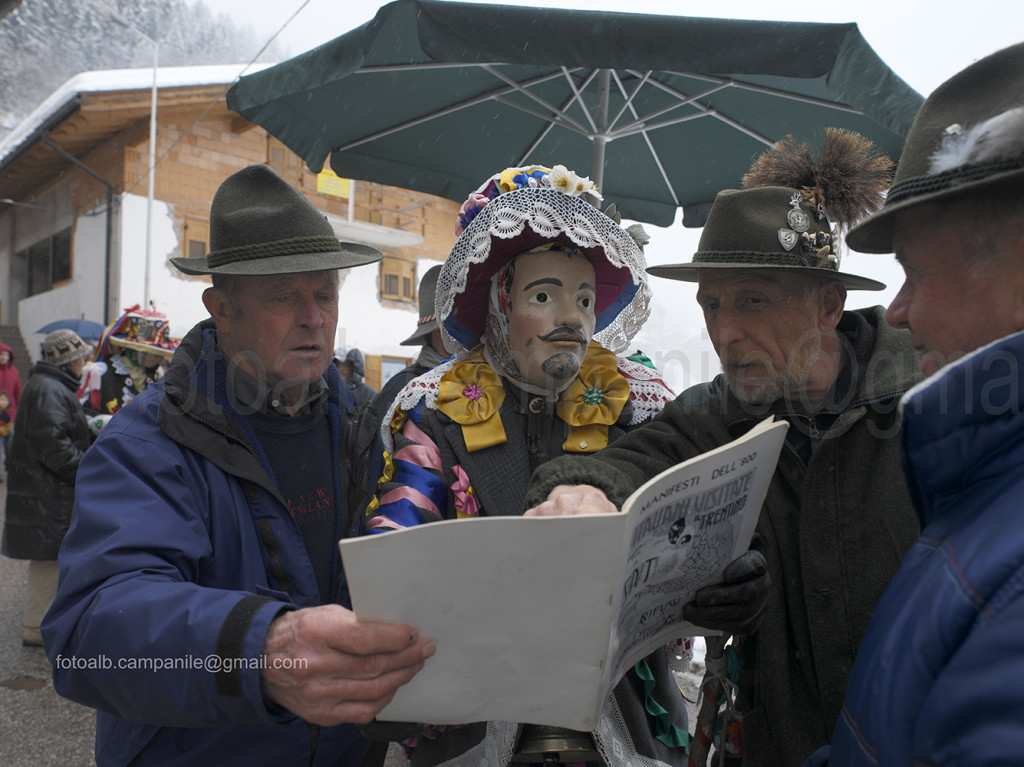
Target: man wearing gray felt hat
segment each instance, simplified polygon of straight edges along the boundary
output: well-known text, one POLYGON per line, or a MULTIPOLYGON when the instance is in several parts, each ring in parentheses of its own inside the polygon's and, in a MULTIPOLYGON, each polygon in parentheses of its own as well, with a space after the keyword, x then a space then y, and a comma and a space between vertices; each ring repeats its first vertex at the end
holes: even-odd
POLYGON ((362 763, 370 747, 352 723, 370 721, 434 650, 412 627, 356 622, 347 605, 337 543, 357 528, 367 499, 361 476, 375 428, 354 417, 351 396, 331 362, 339 311, 338 270, 373 263, 382 256, 374 248, 338 241, 322 213, 267 166, 253 165, 226 178, 215 195, 210 211, 211 252, 204 258, 171 260, 184 273, 213 275, 202 301, 212 316, 185 335, 163 379, 129 402, 104 429, 78 471, 74 520, 60 557, 62 584, 42 629, 58 692, 97 709, 97 757, 99 765, 143 764, 362 763), (59 658, 111 657, 114 670, 59 662, 59 658))
POLYGON ((733 635, 732 647, 742 664, 735 705, 742 718, 742 765, 797 766, 829 738, 841 708, 848 670, 873 608, 918 532, 899 463, 897 401, 920 377, 907 334, 885 324, 882 307, 846 310, 847 290, 880 290, 883 284, 840 270, 841 232, 868 210, 880 207, 892 164, 857 134, 830 129, 813 149, 788 137, 761 156, 744 179, 745 188, 718 193, 692 262, 648 267, 655 276, 698 283, 696 297, 703 310, 709 338, 722 364, 723 375, 683 392, 652 425, 640 427, 590 459, 560 458, 536 470, 527 500, 534 504, 567 503, 568 492, 549 495, 556 485, 572 485, 581 502, 598 492, 617 505, 642 483, 672 465, 730 442, 770 414, 791 424, 759 522, 754 546, 726 569, 723 583, 701 589, 682 615, 694 624, 733 635))
POLYGON ((848 765, 889 764, 1020 764, 1022 759, 1024 694, 1024 527, 1020 523, 1024 499, 1024 236, 1024 42, 989 55, 948 79, 927 98, 914 122, 884 207, 849 233, 850 246, 868 252, 895 254, 907 277, 885 315, 891 324, 908 330, 928 378, 903 397, 901 441, 907 484, 922 530, 880 601, 856 658, 831 747, 815 755, 814 764, 848 765))

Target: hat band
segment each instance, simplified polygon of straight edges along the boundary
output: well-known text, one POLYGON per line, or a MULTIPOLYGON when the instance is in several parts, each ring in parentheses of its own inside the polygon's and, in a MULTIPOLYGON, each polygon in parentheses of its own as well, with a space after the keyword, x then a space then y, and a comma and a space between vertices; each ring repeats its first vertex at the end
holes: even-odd
POLYGON ((256 243, 214 251, 207 255, 207 266, 213 268, 237 262, 308 253, 337 252, 342 250, 341 244, 336 238, 328 236, 305 236, 264 243, 256 243))
POLYGON ((913 177, 896 183, 890 190, 886 198, 886 205, 896 203, 915 196, 941 191, 960 185, 982 180, 990 176, 1005 172, 1021 169, 1024 165, 1024 157, 1006 161, 970 164, 931 175, 913 177))
POLYGON ((757 252, 717 251, 697 252, 693 258, 692 264, 709 263, 724 263, 751 264, 767 266, 796 267, 813 268, 828 271, 838 272, 838 264, 833 262, 822 265, 818 263, 812 263, 813 254, 781 254, 757 252))

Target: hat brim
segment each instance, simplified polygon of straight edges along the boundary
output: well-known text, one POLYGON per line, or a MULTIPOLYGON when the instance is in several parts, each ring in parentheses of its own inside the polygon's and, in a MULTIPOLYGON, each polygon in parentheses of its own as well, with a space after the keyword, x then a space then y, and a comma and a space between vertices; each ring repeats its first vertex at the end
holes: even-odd
POLYGON ((974 194, 980 191, 997 192, 1001 187, 1019 185, 1024 178, 1024 168, 1020 168, 994 175, 972 182, 967 182, 933 192, 916 195, 893 203, 886 203, 881 210, 850 229, 845 238, 846 243, 850 248, 860 252, 874 254, 886 254, 893 253, 894 226, 896 214, 930 203, 950 201, 974 194))
POLYGON ((869 278, 819 268, 775 265, 754 264, 730 262, 701 262, 660 265, 648 267, 646 271, 653 276, 679 281, 698 282, 700 270, 723 270, 756 269, 764 271, 783 271, 839 280, 847 289, 877 291, 886 289, 886 284, 869 278))
POLYGON ((426 342, 430 337, 434 330, 439 327, 435 319, 421 325, 407 338, 398 345, 407 346, 419 346, 426 342))
POLYGON ((345 269, 377 262, 381 260, 383 254, 375 248, 357 243, 341 242, 342 250, 299 254, 292 254, 236 261, 218 266, 210 266, 208 257, 198 258, 170 258, 171 263, 183 273, 191 275, 218 274, 246 276, 277 275, 341 269, 345 269))
POLYGON ((173 356, 175 349, 171 349, 154 345, 113 337, 109 339, 110 345, 148 353, 161 355, 169 358, 173 356))

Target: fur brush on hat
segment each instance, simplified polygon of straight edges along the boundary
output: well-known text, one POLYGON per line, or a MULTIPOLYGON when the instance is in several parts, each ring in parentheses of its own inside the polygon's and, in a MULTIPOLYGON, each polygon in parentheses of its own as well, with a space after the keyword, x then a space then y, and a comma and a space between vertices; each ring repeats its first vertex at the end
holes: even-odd
POLYGON ((797 144, 793 136, 788 135, 759 157, 742 180, 744 188, 779 186, 802 189, 807 202, 813 208, 821 206, 831 222, 846 229, 868 214, 880 209, 884 201, 883 194, 891 183, 894 163, 862 135, 843 129, 827 128, 820 146, 815 153, 806 143, 797 144))

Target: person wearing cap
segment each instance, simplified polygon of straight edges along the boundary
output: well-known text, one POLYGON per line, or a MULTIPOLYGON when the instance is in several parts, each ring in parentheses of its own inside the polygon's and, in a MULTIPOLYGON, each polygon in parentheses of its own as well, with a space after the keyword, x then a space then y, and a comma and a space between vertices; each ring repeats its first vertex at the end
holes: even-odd
POLYGON ((878 207, 892 165, 857 134, 828 130, 818 151, 787 138, 761 157, 744 179, 745 189, 721 191, 715 199, 692 262, 648 268, 650 274, 698 283, 696 296, 724 373, 684 392, 658 417, 594 457, 564 457, 537 469, 526 500, 540 512, 553 508, 569 510, 580 504, 617 508, 639 485, 674 464, 730 442, 770 415, 791 425, 760 517, 754 547, 725 570, 723 584, 701 589, 682 615, 697 625, 733 635, 733 651, 740 664, 736 710, 741 717, 742 765, 796 766, 830 738, 854 654, 874 606, 917 532, 898 456, 898 400, 920 377, 907 333, 885 324, 882 307, 849 311, 844 308, 848 289, 878 290, 883 284, 839 270, 838 234, 870 204, 878 207), (847 179, 871 180, 866 189, 847 179), (843 164, 858 156, 864 163, 843 164))
POLYGON ((857 656, 831 746, 808 762, 815 765, 1020 765, 1024 751, 1024 532, 1020 519, 1024 501, 1024 375, 1024 43, 982 58, 938 87, 924 103, 908 135, 894 181, 882 209, 850 232, 849 246, 868 253, 895 253, 907 278, 886 312, 890 324, 908 329, 928 377, 902 400, 902 449, 910 495, 923 529, 880 600, 857 656))
POLYGON ((342 346, 334 351, 332 362, 351 393, 354 403, 354 412, 358 415, 362 415, 371 405, 374 397, 379 393, 366 383, 364 378, 365 368, 363 354, 359 349, 354 347, 346 351, 342 346))
POLYGON ((419 346, 420 350, 414 362, 388 379, 372 402, 371 407, 379 420, 394 401, 396 397, 408 382, 442 363, 450 356, 446 350, 436 318, 434 303, 437 281, 442 268, 439 263, 426 271, 419 284, 418 302, 419 316, 416 328, 410 336, 399 343, 404 346, 419 346))
POLYGON ((85 370, 85 379, 79 393, 88 415, 113 415, 162 375, 161 364, 170 360, 181 339, 170 337, 167 316, 153 309, 143 309, 136 304, 129 308, 105 330, 98 344, 95 361, 85 370))
POLYGON ((370 747, 352 723, 369 721, 418 670, 433 648, 407 626, 356 622, 346 603, 337 543, 357 525, 366 500, 361 467, 369 442, 359 433, 348 391, 330 362, 338 317, 338 270, 376 262, 381 254, 373 248, 338 241, 322 213, 266 165, 252 165, 229 176, 216 191, 210 211, 211 252, 204 258, 174 258, 171 263, 187 274, 213 276, 202 300, 210 315, 183 338, 163 378, 130 401, 104 429, 80 466, 73 521, 60 554, 61 583, 42 630, 58 693, 97 709, 96 759, 99 765, 361 764, 370 747))
MULTIPOLYGON (((617 357, 647 319, 649 296, 643 251, 633 235, 582 197, 594 186, 562 166, 510 168, 488 180, 463 206, 457 226, 458 238, 437 277, 434 312, 451 359, 413 380, 398 394, 381 427, 386 467, 367 521, 368 535, 447 519, 521 515, 530 472, 561 453, 593 453, 655 415, 672 395, 650 367, 617 357)), ((487 754, 495 767, 559 755, 560 762, 593 762, 607 757, 609 767, 644 759, 647 764, 685 764, 688 739, 685 704, 669 668, 667 649, 644 660, 617 685, 593 734, 504 722, 482 722, 460 727, 411 726, 401 739, 414 765, 481 764, 487 754), (564 747, 539 746, 554 736, 564 747), (639 676, 652 682, 645 696, 639 676)))
POLYGON ((0 551, 10 558, 28 560, 28 595, 22 630, 22 643, 29 646, 41 646, 40 623, 56 592, 58 572, 57 554, 71 520, 76 475, 83 457, 93 440, 84 411, 76 396, 81 373, 93 351, 73 330, 61 329, 49 333, 41 343, 40 361, 36 363, 22 392, 11 441, 7 498, 0 551))

